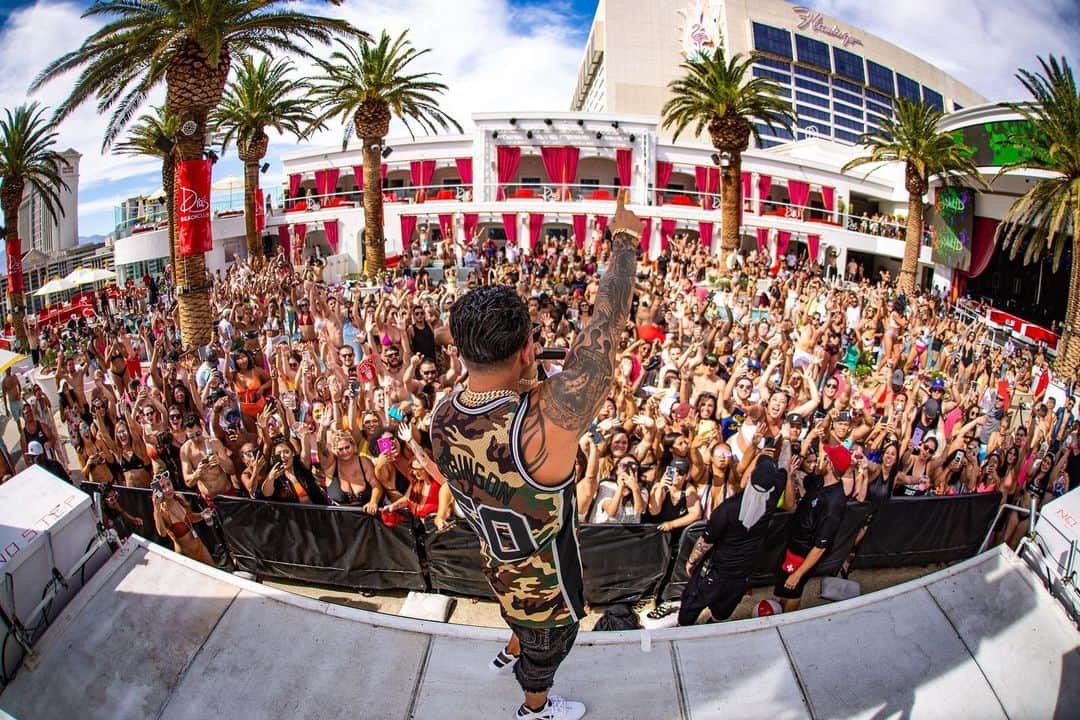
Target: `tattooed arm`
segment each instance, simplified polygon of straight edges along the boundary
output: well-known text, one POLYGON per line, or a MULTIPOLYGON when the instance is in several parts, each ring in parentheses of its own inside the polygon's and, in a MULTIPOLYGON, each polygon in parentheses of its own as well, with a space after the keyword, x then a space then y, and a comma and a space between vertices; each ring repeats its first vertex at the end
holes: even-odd
POLYGON ((560 485, 573 470, 578 440, 591 423, 609 392, 614 373, 617 339, 629 316, 637 254, 643 222, 624 207, 621 196, 612 223, 612 250, 607 270, 601 280, 593 314, 571 345, 562 372, 543 382, 533 396, 534 402, 522 424, 521 435, 522 463, 530 475, 540 484, 560 485))

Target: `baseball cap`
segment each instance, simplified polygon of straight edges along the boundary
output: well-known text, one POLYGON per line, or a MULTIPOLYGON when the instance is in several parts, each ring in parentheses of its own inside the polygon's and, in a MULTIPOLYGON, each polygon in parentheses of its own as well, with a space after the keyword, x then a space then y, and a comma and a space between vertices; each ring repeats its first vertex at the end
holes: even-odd
POLYGON ((801 414, 792 412, 787 415, 786 420, 789 425, 796 427, 800 427, 804 426, 805 422, 803 417, 801 414))
POLYGON ((829 446, 823 446, 823 451, 837 471, 837 473, 841 475, 849 469, 851 464, 851 452, 841 445, 831 445, 829 446))
POLYGON ((939 377, 935 377, 932 381, 930 387, 932 389, 945 389, 945 383, 943 378, 939 377))
POLYGON ((34 440, 29 442, 27 445, 27 449, 26 454, 29 456, 38 456, 44 454, 44 449, 42 445, 39 441, 34 440))
POLYGON ((893 373, 890 380, 891 385, 896 386, 903 386, 905 379, 904 371, 898 368, 893 373))
POLYGON ((940 416, 941 412, 940 403, 934 399, 928 399, 923 406, 923 412, 930 417, 936 418, 940 416))
POLYGON ((677 474, 685 474, 689 472, 690 468, 690 462, 685 458, 674 458, 671 462, 671 466, 677 474))

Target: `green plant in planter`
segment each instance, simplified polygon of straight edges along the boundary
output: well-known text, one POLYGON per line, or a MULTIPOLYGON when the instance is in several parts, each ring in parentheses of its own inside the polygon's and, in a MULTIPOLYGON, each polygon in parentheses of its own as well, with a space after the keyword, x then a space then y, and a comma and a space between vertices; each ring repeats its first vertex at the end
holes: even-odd
POLYGON ((726 292, 730 292, 731 288, 731 282, 730 278, 723 277, 719 279, 717 284, 720 289, 726 292))

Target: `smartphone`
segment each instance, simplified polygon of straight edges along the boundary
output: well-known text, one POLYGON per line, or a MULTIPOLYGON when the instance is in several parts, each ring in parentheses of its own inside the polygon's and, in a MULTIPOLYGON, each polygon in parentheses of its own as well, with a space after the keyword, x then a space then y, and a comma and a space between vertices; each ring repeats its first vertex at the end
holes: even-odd
MULTIPOLYGON (((360 385, 360 380, 353 379, 350 383, 350 388, 351 392, 354 396, 359 393, 360 385)), ((400 422, 400 418, 395 418, 398 419, 400 422)))
MULTIPOLYGON (((394 406, 388 410, 388 416, 392 419, 396 421, 400 422, 404 419, 404 415, 398 407, 394 406)), ((380 451, 382 451, 381 439, 380 441, 380 451)), ((358 382, 354 384, 358 386, 358 382)))
POLYGON ((559 360, 557 361, 565 360, 568 354, 568 348, 552 347, 546 347, 536 356, 537 360, 543 360, 550 361, 559 360))
POLYGON ((158 499, 163 499, 163 493, 160 482, 159 480, 152 480, 150 484, 151 489, 154 497, 158 499))
POLYGON ((662 478, 661 482, 666 485, 670 486, 673 485, 674 480, 676 472, 674 467, 670 464, 666 469, 662 478))
POLYGON ((392 452, 394 448, 394 444, 392 438, 379 438, 377 441, 377 448, 381 454, 388 454, 392 452))

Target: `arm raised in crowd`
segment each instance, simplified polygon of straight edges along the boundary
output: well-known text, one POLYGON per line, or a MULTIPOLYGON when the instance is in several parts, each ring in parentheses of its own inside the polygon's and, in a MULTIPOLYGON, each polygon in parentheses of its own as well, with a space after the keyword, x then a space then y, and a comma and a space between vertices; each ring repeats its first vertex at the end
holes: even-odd
POLYGON ((609 391, 614 374, 618 335, 629 315, 636 262, 643 222, 626 209, 620 198, 612 224, 612 248, 607 270, 601 281, 594 314, 571 345, 563 371, 539 385, 537 405, 531 409, 523 424, 521 440, 525 469, 541 484, 560 484, 573 469, 575 459, 572 453, 552 454, 551 449, 558 447, 576 447, 577 440, 593 419, 609 391))

